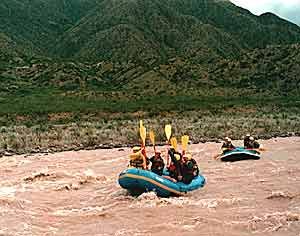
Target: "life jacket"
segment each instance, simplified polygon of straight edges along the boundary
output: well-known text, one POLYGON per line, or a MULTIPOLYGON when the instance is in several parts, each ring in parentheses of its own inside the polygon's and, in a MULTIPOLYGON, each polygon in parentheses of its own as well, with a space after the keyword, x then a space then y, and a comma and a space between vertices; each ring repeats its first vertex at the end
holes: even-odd
POLYGON ((177 178, 180 176, 182 176, 182 157, 181 153, 171 150, 169 150, 168 153, 171 159, 171 163, 168 169, 170 173, 170 177, 171 177, 179 181, 182 181, 177 178), (176 157, 177 155, 178 159, 176 157))
POLYGON ((191 159, 191 161, 193 164, 193 169, 194 173, 193 171, 194 177, 199 175, 199 171, 200 173, 199 168, 196 161, 193 159, 191 159))
POLYGON ((224 154, 225 153, 235 148, 232 143, 226 143, 224 142, 222 146, 222 150, 224 154))
POLYGON ((131 153, 129 157, 130 157, 130 166, 133 167, 137 168, 146 169, 147 167, 146 158, 141 152, 137 152, 135 153, 131 153))
POLYGON ((172 170, 172 172, 176 171, 176 167, 173 162, 171 162, 168 168, 168 169, 171 173, 172 170))
POLYGON ((169 174, 169 176, 177 180, 178 174, 177 169, 173 162, 171 162, 168 168, 169 174))
POLYGON ((165 165, 163 159, 161 157, 157 157, 153 156, 150 160, 152 163, 151 167, 151 171, 159 175, 162 175, 163 174, 163 170, 165 165))
POLYGON ((250 138, 248 137, 247 136, 244 140, 244 148, 249 148, 250 138))
POLYGON ((160 157, 153 157, 149 160, 152 162, 151 169, 153 168, 158 169, 164 168, 164 163, 162 158, 160 157))
POLYGON ((256 141, 251 141, 253 142, 249 142, 247 148, 253 149, 254 148, 259 148, 260 146, 260 144, 256 141))
POLYGON ((259 148, 260 146, 260 144, 256 141, 254 141, 254 146, 253 144, 254 148, 259 148))

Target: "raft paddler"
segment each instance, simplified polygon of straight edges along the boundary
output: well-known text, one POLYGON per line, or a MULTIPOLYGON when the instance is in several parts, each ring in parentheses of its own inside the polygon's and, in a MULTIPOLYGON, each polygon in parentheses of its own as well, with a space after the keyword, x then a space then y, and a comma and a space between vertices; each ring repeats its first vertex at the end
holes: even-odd
POLYGON ((154 156, 153 155, 150 159, 151 164, 152 162, 151 167, 151 171, 159 175, 162 175, 163 174, 163 170, 165 165, 163 160, 161 156, 161 152, 157 150, 156 149, 154 156))
POLYGON ((171 146, 168 152, 169 157, 170 155, 171 161, 171 162, 168 168, 170 175, 170 177, 175 179, 177 181, 182 181, 182 164, 181 166, 182 157, 180 153, 175 151, 175 148, 172 146, 171 146))
POLYGON ((258 149, 260 147, 260 143, 259 145, 258 141, 256 141, 254 137, 251 136, 249 139, 249 142, 247 147, 245 148, 252 149, 258 149))
POLYGON ((138 169, 143 169, 147 170, 148 168, 149 163, 149 159, 143 154, 145 153, 141 148, 141 147, 136 146, 132 148, 132 153, 129 155, 130 159, 129 167, 140 168, 138 169))
POLYGON ((223 152, 224 153, 225 153, 233 149, 235 149, 235 147, 232 143, 232 141, 229 137, 225 137, 224 140, 223 144, 221 148, 223 152))
POLYGON ((250 135, 248 132, 244 138, 244 148, 247 149, 249 145, 251 135, 250 135))
POLYGON ((183 178, 182 182, 186 184, 190 184, 195 177, 199 175, 199 169, 196 161, 193 159, 191 154, 189 153, 188 153, 184 155, 182 161, 182 174, 183 178))

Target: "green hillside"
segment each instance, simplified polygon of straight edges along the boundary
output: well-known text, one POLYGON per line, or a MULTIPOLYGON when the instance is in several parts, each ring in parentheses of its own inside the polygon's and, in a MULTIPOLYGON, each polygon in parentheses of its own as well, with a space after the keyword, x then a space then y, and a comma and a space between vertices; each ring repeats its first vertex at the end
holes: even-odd
POLYGON ((165 62, 170 58, 177 56, 188 58, 202 62, 208 62, 218 57, 229 58, 236 57, 248 49, 263 48, 271 44, 292 44, 300 41, 300 31, 299 27, 272 14, 268 13, 258 17, 228 1, 202 0, 121 0, 117 1, 105 0, 36 0, 32 1, 10 0, 3 0, 0 4, 0 31, 17 43, 32 52, 53 57, 61 57, 71 59, 90 60, 94 61, 101 60, 126 61, 133 60, 165 62))
POLYGON ((176 56, 191 58, 200 62, 209 61, 217 56, 228 58, 240 55, 244 49, 263 48, 271 44, 285 44, 300 42, 300 28, 274 15, 268 14, 258 17, 234 5, 228 1, 198 0, 147 1, 141 0, 123 1, 103 1, 96 10, 91 13, 59 38, 54 51, 64 57, 82 58, 92 60, 100 59, 119 61, 139 59, 145 61, 158 60, 160 64, 164 59, 176 56))
POLYGON ((39 53, 48 54, 50 50, 54 45, 55 40, 63 33, 75 25, 77 21, 84 17, 89 10, 96 4, 97 0, 50 0, 2 0, 0 4, 0 32, 4 33, 18 43, 25 45, 29 45, 31 50, 39 53))

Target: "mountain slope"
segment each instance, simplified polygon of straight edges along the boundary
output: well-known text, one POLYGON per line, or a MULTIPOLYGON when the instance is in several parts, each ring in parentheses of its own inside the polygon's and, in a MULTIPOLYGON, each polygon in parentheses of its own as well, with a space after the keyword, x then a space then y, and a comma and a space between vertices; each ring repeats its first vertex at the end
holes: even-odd
POLYGON ((53 47, 53 43, 57 37, 71 27, 93 7, 96 5, 97 0, 50 0, 2 0, 0 3, 0 32, 4 33, 19 44, 30 45, 32 50, 41 53, 48 53, 50 48, 53 47))
POLYGON ((292 43, 296 43, 300 41, 300 28, 296 25, 280 18, 275 15, 270 13, 259 16, 254 15, 247 10, 236 6, 229 1, 209 0, 193 0, 189 1, 181 0, 166 0, 168 5, 175 7, 183 14, 191 15, 203 22, 214 26, 228 33, 239 42, 240 45, 247 48, 262 48, 269 44, 292 43))
POLYGON ((30 50, 27 49, 24 45, 20 46, 14 41, 6 35, 2 33, 0 33, 0 71, 7 66, 14 66, 14 62, 18 64, 19 63, 21 62, 26 55, 30 55, 30 50))
POLYGON ((107 0, 102 2, 97 9, 83 19, 75 26, 65 33, 57 42, 55 52, 60 54, 64 57, 71 57, 95 60, 96 59, 127 60, 140 59, 138 60, 161 59, 173 57, 177 55, 187 57, 195 57, 198 61, 207 60, 220 56, 226 58, 240 55, 244 50, 258 47, 263 48, 270 44, 288 44, 300 42, 300 27, 281 19, 274 15, 266 14, 258 17, 245 10, 234 5, 228 1, 198 0, 165 0, 161 1, 137 0, 125 0, 115 1, 107 0))
POLYGON ((199 97, 216 96, 234 96, 238 97, 249 96, 300 96, 300 80, 299 76, 300 66, 300 44, 283 46, 270 46, 264 49, 258 49, 243 54, 237 59, 219 59, 216 63, 206 64, 200 64, 191 60, 178 57, 158 66, 149 64, 108 62, 92 63, 66 62, 32 59, 17 64, 18 60, 14 60, 16 65, 10 64, 0 70, 0 87, 11 94, 21 89, 33 90, 43 88, 58 88, 62 93, 69 92, 73 94, 85 93, 89 96, 104 97, 111 99, 129 99, 133 97, 167 96, 195 96, 199 97))
POLYGON ((19 45, 23 46, 28 51, 49 56, 97 61, 100 60, 127 61, 131 60, 151 63, 155 61, 159 63, 166 62, 168 58, 179 56, 200 62, 213 62, 218 58, 233 58, 238 56, 246 50, 265 47, 272 44, 290 44, 300 42, 300 28, 295 25, 269 13, 258 16, 252 14, 246 10, 236 6, 229 1, 208 0, 101 0, 2 0, 0 4, 0 31, 19 45))
POLYGON ((88 59, 98 58, 115 60, 150 59, 167 58, 182 54, 185 55, 194 51, 209 51, 212 55, 223 53, 227 55, 233 54, 241 50, 235 41, 230 38, 230 36, 218 29, 208 24, 204 24, 193 17, 180 14, 160 1, 126 1, 104 1, 97 10, 83 20, 64 35, 59 41, 57 45, 56 52, 61 53, 63 57, 82 57, 88 59))

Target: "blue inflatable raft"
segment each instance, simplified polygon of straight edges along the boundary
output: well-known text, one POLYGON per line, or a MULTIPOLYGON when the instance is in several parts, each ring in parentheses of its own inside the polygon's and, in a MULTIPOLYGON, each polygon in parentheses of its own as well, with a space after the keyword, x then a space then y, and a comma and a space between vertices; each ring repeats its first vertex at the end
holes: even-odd
POLYGON ((260 159, 260 154, 258 151, 251 149, 246 149, 242 147, 236 147, 235 149, 228 151, 219 158, 223 161, 227 161, 231 162, 235 161, 248 160, 253 159, 251 160, 256 160, 260 159))
POLYGON ((185 184, 181 182, 174 182, 156 174, 150 171, 134 168, 130 168, 120 173, 118 181, 121 187, 128 190, 129 193, 133 195, 139 195, 145 192, 152 191, 156 192, 157 195, 162 197, 177 196, 185 195, 187 192, 195 190, 204 186, 205 182, 205 178, 202 175, 196 176, 190 184, 185 184))

